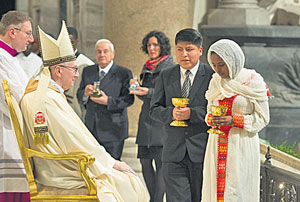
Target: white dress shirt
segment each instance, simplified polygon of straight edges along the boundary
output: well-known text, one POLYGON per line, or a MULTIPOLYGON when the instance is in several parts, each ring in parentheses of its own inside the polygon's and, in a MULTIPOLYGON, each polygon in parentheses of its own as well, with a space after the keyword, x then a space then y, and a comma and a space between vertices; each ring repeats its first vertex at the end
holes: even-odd
MULTIPOLYGON (((191 83, 191 87, 192 86, 194 79, 199 67, 199 60, 198 63, 191 69, 190 70, 191 74, 189 75, 191 83)), ((181 80, 180 78, 181 86, 182 87, 186 77, 186 76, 185 72, 188 71, 180 66, 180 72, 181 80)))

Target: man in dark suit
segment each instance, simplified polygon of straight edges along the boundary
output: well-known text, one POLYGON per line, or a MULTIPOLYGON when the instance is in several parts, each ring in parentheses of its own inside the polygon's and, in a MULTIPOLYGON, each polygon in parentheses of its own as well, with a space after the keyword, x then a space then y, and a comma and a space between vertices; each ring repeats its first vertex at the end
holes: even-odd
POLYGON ((201 198, 203 161, 208 137, 207 131, 208 127, 205 122, 206 109, 207 103, 205 96, 213 71, 207 64, 201 63, 199 59, 202 54, 202 37, 200 33, 193 29, 185 29, 178 32, 175 39, 176 49, 176 57, 179 64, 172 67, 161 72, 155 87, 154 94, 151 101, 150 115, 153 119, 157 119, 164 123, 164 135, 163 152, 162 157, 164 178, 166 185, 167 202, 200 202, 201 198), (185 97, 189 99, 189 103, 187 107, 179 108, 175 108, 172 103, 172 98, 182 98, 185 97), (169 126, 174 119, 184 121, 189 125, 186 127, 181 127, 169 126))
POLYGON ((96 46, 96 59, 98 64, 86 67, 83 71, 80 86, 77 92, 77 97, 79 101, 85 103, 86 107, 85 123, 87 127, 95 137, 100 144, 104 146, 107 152, 116 159, 120 160, 124 144, 124 140, 128 137, 128 124, 127 107, 133 104, 134 100, 134 96, 129 94, 129 81, 132 77, 132 74, 130 70, 124 67, 118 65, 113 62, 115 52, 113 44, 108 39, 102 39, 97 41, 96 46), (100 81, 100 87, 102 96, 98 97, 90 97, 94 90, 93 81, 100 81))

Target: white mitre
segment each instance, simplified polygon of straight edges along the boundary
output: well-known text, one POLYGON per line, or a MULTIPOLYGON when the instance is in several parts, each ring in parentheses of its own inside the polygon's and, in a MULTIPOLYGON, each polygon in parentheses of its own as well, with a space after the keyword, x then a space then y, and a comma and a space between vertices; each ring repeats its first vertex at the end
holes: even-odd
POLYGON ((71 61, 75 61, 76 59, 69 35, 64 21, 63 20, 61 30, 59 36, 57 40, 47 34, 42 30, 38 26, 38 33, 40 45, 40 49, 44 67, 38 83, 37 92, 39 98, 36 102, 36 108, 35 117, 33 117, 35 134, 34 135, 34 145, 42 145, 49 144, 50 138, 49 140, 48 127, 48 119, 45 107, 45 103, 47 99, 46 95, 48 86, 49 85, 50 77, 49 67, 55 65, 62 63, 71 61), (37 122, 36 120, 42 120, 42 124, 37 122))
POLYGON ((59 64, 64 62, 75 61, 76 59, 69 35, 67 29, 66 25, 64 21, 62 21, 62 27, 59 35, 57 40, 54 39, 54 38, 47 34, 38 26, 38 32, 40 45, 40 49, 44 67, 59 64))
POLYGON ((62 25, 60 33, 57 40, 47 34, 38 26, 38 37, 40 46, 40 50, 43 62, 43 66, 44 66, 42 73, 40 77, 40 81, 38 86, 38 90, 42 91, 46 89, 48 86, 50 78, 49 66, 57 65, 58 64, 71 61, 75 61, 77 59, 76 58, 72 45, 67 29, 66 25, 64 21, 62 21, 62 25))

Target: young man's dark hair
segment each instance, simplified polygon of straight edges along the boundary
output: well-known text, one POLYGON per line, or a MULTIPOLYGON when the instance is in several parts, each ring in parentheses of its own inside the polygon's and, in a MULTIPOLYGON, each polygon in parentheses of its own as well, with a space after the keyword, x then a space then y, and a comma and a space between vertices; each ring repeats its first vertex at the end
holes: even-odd
POLYGON ((175 41, 175 45, 177 45, 178 41, 188 41, 192 42, 192 44, 196 45, 199 49, 202 46, 203 38, 201 34, 201 33, 194 29, 188 28, 180 31, 176 34, 175 41))

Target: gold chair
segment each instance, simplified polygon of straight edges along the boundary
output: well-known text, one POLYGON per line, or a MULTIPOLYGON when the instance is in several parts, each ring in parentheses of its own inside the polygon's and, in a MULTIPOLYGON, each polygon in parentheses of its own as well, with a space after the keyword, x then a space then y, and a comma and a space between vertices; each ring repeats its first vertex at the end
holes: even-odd
POLYGON ((22 130, 23 122, 23 118, 22 113, 17 102, 11 94, 9 86, 6 80, 3 80, 2 84, 11 119, 12 125, 15 132, 16 138, 18 143, 24 166, 29 186, 30 196, 31 202, 88 202, 99 202, 97 195, 97 189, 95 181, 87 173, 87 164, 92 164, 96 159, 90 154, 82 152, 76 152, 67 154, 63 154, 59 155, 46 153, 34 150, 26 147, 22 130), (55 188, 51 187, 43 187, 39 186, 39 190, 35 181, 30 161, 30 157, 37 157, 46 159, 51 160, 72 160, 77 162, 80 174, 86 184, 87 188, 81 189, 75 189, 71 190, 55 188))

